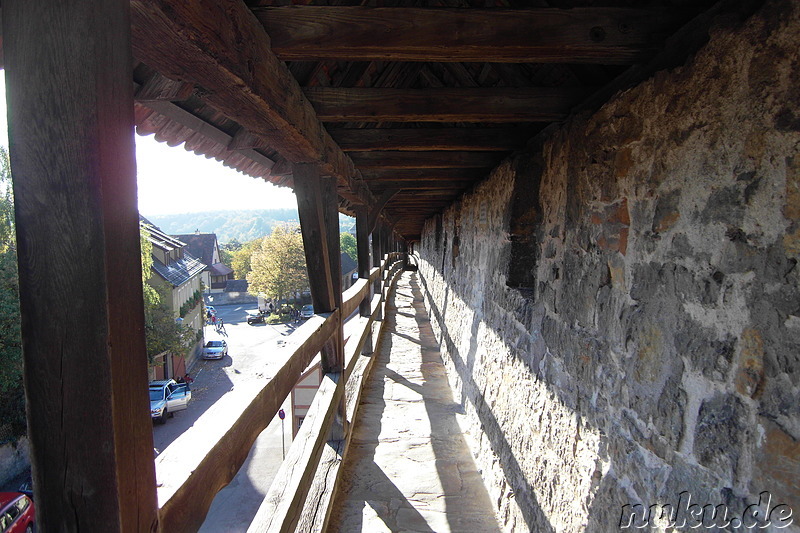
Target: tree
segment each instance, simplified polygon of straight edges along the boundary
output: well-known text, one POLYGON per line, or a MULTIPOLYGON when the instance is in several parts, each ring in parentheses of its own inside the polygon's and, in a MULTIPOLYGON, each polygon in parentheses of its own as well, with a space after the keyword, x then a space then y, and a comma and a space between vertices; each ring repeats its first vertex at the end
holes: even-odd
POLYGON ((0 443, 14 439, 26 433, 25 402, 23 379, 23 362, 20 321, 19 292, 14 216, 14 206, 8 152, 0 146, 0 443))
POLYGON ((228 243, 221 243, 219 246, 220 262, 226 265, 231 265, 234 256, 234 252, 238 251, 243 245, 235 239, 228 243))
POLYGON ((271 235, 260 240, 252 255, 251 262, 252 271, 247 275, 248 289, 252 294, 264 293, 269 297, 279 301, 296 293, 307 291, 309 286, 305 262, 305 256, 299 226, 286 224, 275 227, 271 235))
POLYGON ((240 246, 240 248, 232 253, 232 257, 229 265, 234 271, 235 279, 246 279, 252 269, 251 264, 251 258, 254 251, 259 245, 263 238, 248 242, 240 246))
POLYGON ((357 262, 357 245, 355 237, 349 233, 340 233, 340 245, 341 251, 347 254, 352 259, 357 262))

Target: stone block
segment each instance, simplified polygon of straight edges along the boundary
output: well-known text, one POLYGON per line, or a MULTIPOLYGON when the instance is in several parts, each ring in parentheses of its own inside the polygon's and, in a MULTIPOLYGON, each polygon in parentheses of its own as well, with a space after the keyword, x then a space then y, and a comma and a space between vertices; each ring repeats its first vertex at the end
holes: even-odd
POLYGON ((759 424, 764 430, 764 444, 757 452, 753 477, 750 486, 750 492, 755 495, 763 491, 769 491, 776 503, 787 503, 795 512, 795 517, 800 509, 800 442, 784 431, 772 421, 763 417, 759 417, 759 424))
POLYGON ((739 463, 743 452, 742 446, 752 432, 747 409, 739 398, 734 395, 719 393, 705 400, 701 405, 698 414, 694 437, 694 453, 699 463, 713 471, 724 480, 734 480, 738 474, 739 463))

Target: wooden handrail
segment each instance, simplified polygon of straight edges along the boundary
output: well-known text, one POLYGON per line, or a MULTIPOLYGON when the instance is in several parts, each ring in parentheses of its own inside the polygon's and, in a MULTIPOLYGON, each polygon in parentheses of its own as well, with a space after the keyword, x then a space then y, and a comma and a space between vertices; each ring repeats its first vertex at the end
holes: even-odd
POLYGON ((164 532, 195 531, 200 527, 217 492, 229 483, 244 462, 258 435, 265 429, 312 360, 335 331, 341 315, 338 310, 325 317, 319 315, 311 318, 293 333, 286 346, 278 351, 286 359, 273 378, 262 387, 234 391, 222 399, 215 408, 205 414, 157 458, 159 512, 159 530, 164 532))
POLYGON ((357 308, 361 302, 367 295, 370 285, 380 276, 382 269, 375 266, 370 272, 369 278, 360 278, 349 288, 343 292, 342 315, 344 318, 349 317, 352 312, 357 308))
MULTIPOLYGON (((394 252, 386 255, 382 266, 373 268, 368 279, 360 279, 344 293, 342 308, 326 315, 315 315, 298 328, 278 352, 284 361, 277 374, 264 385, 241 386, 225 396, 157 458, 159 514, 159 532, 192 531, 199 529, 217 493, 232 480, 245 460, 257 437, 274 417, 304 371, 337 329, 339 322, 353 312, 367 295, 372 282, 387 273, 382 286, 385 295, 397 271, 402 268, 401 253, 394 252)), ((266 520, 260 508, 253 531, 290 531, 302 508, 304 497, 303 487, 307 487, 313 477, 327 435, 343 393, 346 378, 371 331, 371 325, 379 313, 377 304, 385 299, 377 293, 373 299, 373 313, 365 322, 363 331, 354 335, 348 343, 343 380, 339 374, 328 374, 317 394, 300 432, 295 439, 297 450, 293 444, 277 478, 284 467, 297 469, 290 484, 273 484, 277 493, 268 497, 262 507, 270 507, 266 520)))

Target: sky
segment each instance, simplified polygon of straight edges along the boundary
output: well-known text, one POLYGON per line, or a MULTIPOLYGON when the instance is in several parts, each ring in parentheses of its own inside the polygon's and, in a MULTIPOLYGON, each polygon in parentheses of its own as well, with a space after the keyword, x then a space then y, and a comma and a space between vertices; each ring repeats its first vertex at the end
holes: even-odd
MULTIPOLYGON (((172 147, 156 141, 152 135, 143 136, 135 135, 137 158, 138 202, 140 213, 145 216, 153 216, 219 210, 263 209, 296 207, 295 197, 291 189, 272 185, 263 180, 244 175, 226 167, 220 162, 197 155, 184 149, 183 145, 172 147)), ((0 75, 0 144, 7 147, 8 143, 4 76, 0 75)))

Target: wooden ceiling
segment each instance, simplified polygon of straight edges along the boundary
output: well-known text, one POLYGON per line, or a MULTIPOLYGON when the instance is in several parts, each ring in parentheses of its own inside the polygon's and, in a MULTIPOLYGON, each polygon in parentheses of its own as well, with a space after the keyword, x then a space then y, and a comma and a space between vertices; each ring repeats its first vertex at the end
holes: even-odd
POLYGON ((712 6, 706 0, 557 0, 522 2, 507 0, 286 1, 250 0, 132 0, 137 131, 221 160, 245 173, 282 185, 293 186, 292 163, 317 163, 324 173, 337 177, 342 210, 351 214, 358 205, 374 206, 389 197, 383 213, 399 234, 410 240, 418 238, 425 220, 440 211, 488 174, 506 155, 521 148, 549 124, 558 123, 587 102, 601 103, 662 52, 668 39, 712 6))

